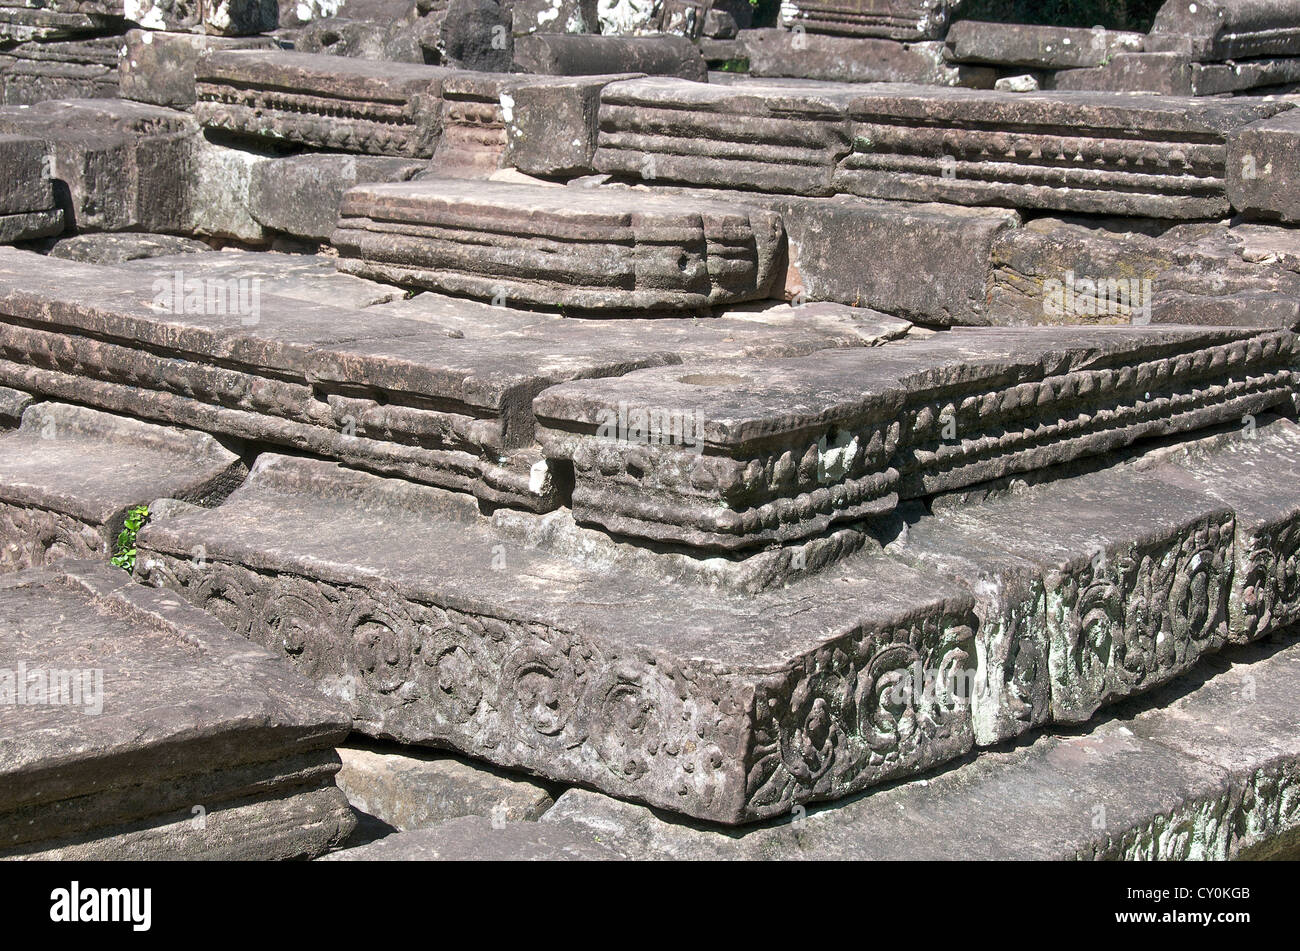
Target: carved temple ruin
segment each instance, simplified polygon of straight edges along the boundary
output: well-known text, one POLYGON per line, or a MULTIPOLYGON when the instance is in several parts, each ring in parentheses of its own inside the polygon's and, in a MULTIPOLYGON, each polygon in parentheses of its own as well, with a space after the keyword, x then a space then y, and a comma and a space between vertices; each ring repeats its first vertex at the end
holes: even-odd
POLYGON ((0 857, 93 859, 952 858, 1093 859, 1268 859, 1300 849, 1300 324, 1300 7, 1290 0, 1168 0, 1146 32, 974 21, 952 0, 785 0, 767 25, 725 0, 357 0, 277 6, 266 0, 0 0, 0 818, 0 857))

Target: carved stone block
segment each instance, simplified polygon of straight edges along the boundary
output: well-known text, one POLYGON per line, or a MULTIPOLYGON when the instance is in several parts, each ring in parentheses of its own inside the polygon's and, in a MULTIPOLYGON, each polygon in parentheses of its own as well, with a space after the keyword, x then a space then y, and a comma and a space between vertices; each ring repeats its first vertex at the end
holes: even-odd
POLYGON ((1148 50, 1186 53, 1199 61, 1209 62, 1272 56, 1300 55, 1300 10, 1289 0, 1167 0, 1156 16, 1146 42, 1148 50))
POLYGON ((231 134, 284 141, 334 151, 431 158, 441 130, 443 80, 452 72, 442 67, 278 51, 209 51, 198 61, 195 116, 205 127, 231 134))
POLYGON ((938 580, 885 558, 865 556, 795 589, 693 601, 668 596, 655 581, 587 569, 502 541, 461 497, 307 460, 262 456, 247 484, 217 513, 192 512, 146 527, 137 566, 145 578, 204 607, 240 634, 285 653, 326 692, 350 703, 357 728, 406 742, 447 745, 507 767, 520 768, 560 781, 578 782, 701 818, 732 824, 779 815, 801 802, 833 798, 961 756, 973 745, 968 704, 953 688, 972 657, 971 601, 938 580), (358 535, 343 515, 361 505, 385 526, 382 542, 358 535), (190 554, 201 543, 203 560, 190 554))
POLYGON ((632 192, 545 188, 519 185, 428 180, 414 183, 356 186, 344 196, 339 224, 330 241, 340 251, 339 270, 364 277, 510 304, 610 313, 689 311, 767 297, 783 252, 783 230, 775 214, 632 192))
POLYGON ((780 11, 780 23, 790 30, 864 37, 883 37, 895 40, 929 40, 941 38, 947 28, 950 14, 961 0, 783 0, 780 11))

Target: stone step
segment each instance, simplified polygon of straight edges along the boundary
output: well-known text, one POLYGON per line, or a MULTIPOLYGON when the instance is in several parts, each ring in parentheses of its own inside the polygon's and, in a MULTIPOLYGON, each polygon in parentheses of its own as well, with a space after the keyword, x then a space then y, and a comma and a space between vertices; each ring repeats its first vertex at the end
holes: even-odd
POLYGON ((139 586, 120 570, 89 562, 65 562, 54 568, 0 577, 1 693, 8 697, 0 710, 0 856, 38 859, 259 859, 313 857, 341 842, 355 824, 346 801, 332 780, 340 762, 333 748, 346 736, 346 720, 300 677, 265 652, 230 634, 209 616, 165 593, 139 586))
POLYGON ((906 331, 907 323, 872 312, 830 305, 776 306, 771 313, 740 312, 711 320, 635 320, 593 323, 442 298, 402 302, 403 309, 361 317, 357 310, 316 303, 324 293, 359 302, 371 299, 375 286, 337 274, 322 279, 320 259, 267 255, 262 264, 240 255, 186 255, 160 266, 157 258, 106 269, 0 248, 0 383, 59 399, 260 443, 284 446, 476 495, 486 501, 545 511, 560 505, 562 490, 536 444, 531 398, 549 385, 567 380, 720 355, 733 358, 811 353, 827 347, 870 346, 906 331), (261 280, 292 298, 260 293, 261 280))
POLYGON ((659 312, 704 312, 707 308, 768 297, 784 261, 784 235, 778 215, 670 197, 505 184, 432 180, 399 184, 359 185, 344 195, 338 227, 331 239, 343 273, 518 306, 555 308, 582 313, 637 316, 659 312))
POLYGON ((206 505, 217 505, 240 483, 246 471, 239 457, 220 446, 210 435, 154 425, 75 406, 56 403, 36 403, 25 408, 19 429, 0 435, 0 571, 46 566, 59 558, 104 557, 111 554, 129 509, 167 498, 206 505))
POLYGON ((1300 517, 1283 502, 1300 456, 1300 428, 1275 423, 1216 463, 1159 456, 1149 472, 1128 465, 1055 481, 980 503, 964 502, 918 518, 883 550, 863 543, 787 574, 785 587, 667 584, 681 566, 554 542, 484 517, 464 497, 340 469, 332 464, 267 455, 224 506, 151 523, 140 536, 137 570, 151 584, 171 588, 260 644, 287 653, 314 682, 350 705, 358 731, 410 743, 444 746, 560 782, 574 782, 702 819, 732 824, 772 818, 799 803, 831 799, 921 771, 1048 724, 1090 721, 1100 708, 1166 684, 1224 646, 1275 632, 1295 609, 1295 594, 1242 596, 1242 606, 1277 605, 1246 626, 1229 598, 1258 587, 1256 576, 1238 576, 1270 557, 1289 564, 1300 517), (1241 525, 1231 505, 1185 474, 1254 466, 1264 475, 1240 488, 1241 525), (358 533, 358 524, 376 525, 382 535, 358 533))
POLYGON ((1177 328, 1099 327, 1084 328, 965 329, 867 351, 828 352, 781 361, 709 363, 656 368, 601 380, 583 380, 551 387, 534 399, 539 438, 548 457, 570 459, 574 468, 574 518, 620 535, 716 550, 737 550, 807 538, 836 524, 891 510, 897 502, 1121 448, 1145 438, 1230 422, 1291 400, 1291 333, 1177 328))
POLYGON ((1029 745, 988 754, 943 772, 826 808, 795 811, 789 821, 737 832, 666 817, 647 808, 577 788, 566 792, 539 822, 497 824, 459 819, 423 830, 389 836, 366 847, 330 854, 329 860, 605 859, 668 860, 1137 860, 1256 859, 1292 856, 1300 837, 1300 816, 1294 806, 1300 720, 1290 696, 1300 669, 1300 648, 1291 634, 1277 643, 1230 652, 1207 681, 1180 681, 1159 699, 1167 705, 1137 708, 1079 735, 1042 736, 1029 745))
POLYGON ((713 821, 737 823, 779 814, 800 799, 833 797, 963 754, 972 747, 967 703, 944 692, 926 697, 919 721, 901 725, 874 694, 886 672, 916 662, 928 669, 961 667, 973 651, 969 597, 937 578, 878 555, 849 559, 795 589, 750 593, 673 588, 651 574, 616 573, 518 543, 495 530, 466 497, 341 469, 328 463, 263 455, 247 482, 224 506, 151 523, 140 536, 137 569, 149 583, 169 588, 221 618, 232 629, 291 657, 308 677, 351 707, 357 730, 407 743, 447 746, 500 765, 567 782, 583 783, 713 821), (357 514, 376 531, 357 530, 357 514))
POLYGON ((1277 100, 1226 100, 1105 94, 1018 93, 887 84, 782 84, 757 82, 734 86, 701 85, 661 77, 611 83, 602 90, 594 170, 642 180, 818 196, 842 192, 868 197, 1183 219, 1220 217, 1230 209, 1225 191, 1226 145, 1232 132, 1289 108, 1277 100))
POLYGON ((51 42, 33 41, 22 43, 0 52, 0 100, 5 105, 33 105, 55 100, 76 99, 113 99, 118 96, 120 84, 118 67, 123 37, 115 35, 60 40, 51 42))

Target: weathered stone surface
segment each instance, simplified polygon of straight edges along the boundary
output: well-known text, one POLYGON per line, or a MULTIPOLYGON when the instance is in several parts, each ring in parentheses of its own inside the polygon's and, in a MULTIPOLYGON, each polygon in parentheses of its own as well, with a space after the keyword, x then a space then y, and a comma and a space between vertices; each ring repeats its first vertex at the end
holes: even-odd
POLYGON ((258 149, 229 147, 200 136, 195 139, 189 165, 189 176, 184 215, 172 228, 188 235, 232 239, 252 244, 260 243, 265 237, 263 226, 253 215, 250 200, 251 184, 258 168, 273 160, 274 153, 258 149))
POLYGON ((1107 328, 969 330, 867 351, 839 351, 745 365, 721 362, 640 371, 615 379, 577 381, 548 389, 533 402, 547 456, 571 459, 574 465, 573 516, 621 535, 727 550, 794 540, 824 531, 832 524, 892 509, 898 497, 915 498, 1122 447, 1143 438, 1229 421, 1287 400, 1292 334, 1180 329, 1107 328))
POLYGON ((981 621, 977 646, 982 664, 972 699, 980 742, 996 744, 1050 719, 1064 723, 1087 722, 1101 706, 1147 690, 1173 678, 1228 642, 1228 598, 1234 581, 1232 508, 1195 487, 1181 491, 1166 481, 1133 473, 1104 470, 972 506, 956 506, 914 523, 892 550, 965 581, 976 594, 981 621))
POLYGON ((832 195, 831 181, 837 160, 851 150, 851 125, 845 113, 858 88, 851 85, 793 86, 767 82, 734 87, 694 83, 665 78, 649 78, 609 84, 601 93, 598 144, 593 166, 596 171, 634 176, 643 180, 808 195, 832 195))
MULTIPOLYGON (((797 820, 727 835, 700 824, 662 819, 649 809, 583 790, 569 790, 539 824, 583 827, 605 847, 633 859, 931 861, 976 860, 1223 860, 1230 854, 1234 812, 1232 787, 1225 771, 1138 736, 1121 724, 1106 724, 1083 736, 1044 736, 1030 746, 1006 752, 990 752, 938 776, 901 784, 831 808, 796 814, 797 820)), ((529 831, 522 824, 511 829, 522 839, 529 831)))
POLYGON ((1227 183, 1228 195, 1234 208, 1248 216, 1277 219, 1287 222, 1300 222, 1300 161, 1297 157, 1296 147, 1300 137, 1300 111, 1292 110, 1240 129, 1230 138, 1227 163, 1227 183))
POLYGON ((254 219, 266 229, 325 243, 336 226, 344 193, 359 182, 404 182, 428 168, 427 162, 405 158, 311 153, 277 158, 256 164, 251 171, 248 201, 249 211, 254 219))
POLYGON ((750 75, 757 77, 791 77, 838 82, 899 82, 946 86, 966 86, 974 88, 992 88, 997 77, 996 71, 987 67, 951 63, 945 57, 943 43, 937 41, 906 43, 888 39, 853 36, 829 36, 775 29, 746 30, 743 35, 744 55, 748 58, 750 75))
POLYGON ((47 211, 0 215, 0 245, 19 241, 36 239, 60 234, 64 229, 63 211, 58 208, 47 211))
POLYGON ((125 52, 120 59, 120 94, 122 98, 180 109, 192 107, 196 100, 196 67, 203 52, 210 49, 276 49, 276 42, 270 37, 246 37, 234 38, 215 35, 164 32, 155 30, 131 30, 126 35, 125 52))
POLYGON ((514 59, 517 66, 530 73, 569 76, 632 73, 673 76, 699 82, 707 81, 706 63, 695 45, 682 36, 613 36, 535 33, 516 39, 514 59))
POLYGON ((391 301, 401 295, 397 289, 337 273, 331 256, 226 250, 218 252, 205 248, 199 253, 182 252, 123 261, 122 275, 139 275, 136 279, 140 285, 149 288, 151 297, 161 294, 165 306, 167 293, 174 292, 178 271, 181 284, 196 280, 205 285, 230 287, 232 280, 240 285, 230 295, 231 311, 246 319, 245 327, 259 324, 262 294, 277 299, 282 306, 287 300, 301 300, 338 309, 358 310, 391 301), (249 305, 242 310, 234 304, 249 305))
POLYGON ((228 36, 248 36, 275 30, 279 24, 279 0, 216 0, 210 4, 196 3, 191 0, 124 0, 124 12, 127 19, 147 29, 165 31, 187 31, 228 36))
POLYGON ((1118 53, 1103 65, 1087 68, 1061 70, 1044 77, 1043 87, 1047 89, 1065 91, 1142 92, 1170 96, 1189 96, 1195 94, 1195 65, 1186 54, 1170 52, 1138 52, 1134 53, 1118 53))
POLYGON ((332 244, 340 251, 339 270, 365 277, 507 303, 599 312, 698 311, 711 306, 767 297, 783 252, 783 232, 777 215, 625 191, 562 190, 517 185, 426 180, 415 184, 361 185, 346 193, 332 244))
POLYGON ((961 0, 947 0, 783 0, 780 12, 780 23, 791 30, 805 30, 809 33, 822 33, 866 37, 883 37, 896 40, 930 40, 942 37, 948 25, 950 14, 961 0))
POLYGON ((515 45, 512 35, 512 13, 517 16, 520 3, 506 5, 494 0, 450 0, 434 45, 437 51, 436 63, 455 68, 482 71, 510 71, 514 56, 515 45))
POLYGON ((5 780, 0 798, 0 854, 10 857, 97 859, 122 858, 283 858, 316 856, 342 840, 355 824, 342 793, 332 785, 339 759, 332 749, 347 734, 336 708, 273 657, 229 633, 212 618, 169 595, 137 585, 125 573, 101 564, 65 562, 56 568, 15 574, 0 580, 0 638, 15 669, 9 673, 9 695, 23 691, 23 701, 5 703, 0 721, 0 761, 5 780), (62 671, 65 689, 33 690, 62 671))
POLYGON ((62 558, 106 557, 111 551, 128 509, 168 496, 211 505, 220 502, 244 478, 242 461, 205 434, 158 426, 70 405, 46 402, 27 406, 19 429, 0 437, 0 571, 43 566, 62 558))
POLYGON ((992 248, 1000 237, 1018 226, 1019 215, 1000 209, 968 209, 949 205, 887 202, 843 196, 829 199, 773 198, 762 204, 780 214, 786 230, 791 269, 798 275, 798 289, 808 298, 869 307, 937 326, 986 324, 990 321, 986 284, 992 248))
POLYGON ((329 17, 313 21, 295 36, 293 50, 306 54, 319 54, 396 62, 426 63, 426 52, 420 40, 433 41, 437 30, 425 30, 431 25, 420 22, 414 25, 409 17, 388 21, 357 20, 341 17, 329 17))
POLYGON ((125 233, 79 235, 61 239, 48 251, 52 257, 92 264, 119 264, 133 260, 205 252, 211 250, 203 241, 172 235, 125 233))
POLYGON ((58 9, 56 5, 40 5, 22 0, 0 0, 0 47, 12 43, 58 40, 99 33, 119 31, 123 18, 106 11, 97 11, 92 4, 88 10, 58 9))
POLYGON ((515 90, 535 80, 530 77, 500 73, 454 72, 443 81, 441 111, 441 137, 433 157, 434 174, 441 178, 487 178, 501 167, 507 144, 505 111, 515 90))
POLYGON ((1212 217, 1228 210, 1224 187, 1226 141, 1231 132, 1288 108, 1277 100, 1198 100, 1101 94, 1012 93, 887 84, 781 84, 776 81, 729 86, 700 85, 662 77, 612 83, 603 90, 595 170, 649 180, 818 196, 844 192, 878 198, 1183 218, 1212 217))
POLYGON ((13 428, 20 424, 22 415, 25 410, 33 401, 33 397, 29 394, 5 387, 0 387, 0 426, 7 428, 13 428))
POLYGON ((1144 48, 1144 35, 1140 33, 1112 31, 1102 28, 1086 29, 963 20, 952 25, 945 38, 949 54, 954 61, 1025 67, 1039 69, 1064 69, 1103 66, 1119 53, 1141 52, 1144 48))
POLYGON ((27 105, 62 99, 113 99, 119 94, 118 67, 122 38, 115 36, 53 42, 28 42, 0 52, 0 100, 5 105, 27 105))
POLYGON ((576 33, 623 32, 618 30, 601 29, 601 18, 598 14, 598 0, 516 0, 511 4, 512 32, 516 37, 536 33, 576 33))
POLYGON ((1219 61, 1231 59, 1300 54, 1300 9, 1287 0, 1167 0, 1156 16, 1147 39, 1147 50, 1187 53, 1199 61, 1219 61))
POLYGON ((993 243, 987 298, 990 322, 1004 324, 1178 323, 1294 327, 1300 324, 1300 260, 1287 264, 1284 228, 1263 228, 1250 246, 1243 231, 1220 224, 1192 224, 1142 233, 1143 223, 1131 221, 1092 222, 1044 217, 998 235, 993 243))
POLYGON ((1292 635, 1277 642, 1236 651, 1222 660, 1229 667, 1188 693, 1172 689, 1151 708, 1134 717, 1129 725, 1135 735, 1221 769, 1231 778, 1234 813, 1228 855, 1235 860, 1273 858, 1294 847, 1300 834, 1300 753, 1293 690, 1300 667, 1300 652, 1292 635))
POLYGON ((349 745, 338 749, 343 764, 336 781, 355 808, 401 831, 420 829, 455 818, 475 816, 491 820, 495 826, 508 821, 535 821, 554 801, 544 786, 522 777, 514 777, 453 756, 404 748, 349 745))
POLYGON ((1169 484, 1202 492, 1232 508, 1235 514, 1236 543, 1233 550, 1235 566, 1227 609, 1229 638, 1241 644, 1277 632, 1300 621, 1300 506, 1292 491, 1300 468, 1300 427, 1283 419, 1257 429, 1254 417, 1248 417, 1241 437, 1172 465, 1151 469, 1151 475, 1169 484))
POLYGON ((75 100, 45 103, 38 109, 16 106, 0 108, 0 131, 42 139, 52 156, 51 172, 66 225, 82 231, 112 231, 119 230, 170 231, 183 219, 187 189, 187 171, 199 128, 187 114, 155 106, 123 100, 75 100))
POLYGON ((489 821, 474 817, 448 820, 426 830, 391 835, 368 845, 336 852, 324 857, 322 861, 618 861, 626 857, 601 843, 596 835, 576 824, 509 823, 498 828, 489 821))
POLYGON ((482 522, 471 500, 305 460, 263 456, 248 481, 214 519, 198 511, 151 525, 142 533, 137 568, 153 583, 175 589, 260 643, 285 645, 306 673, 332 695, 348 696, 357 728, 408 742, 448 745, 493 762, 569 782, 581 782, 688 814, 733 823, 781 814, 797 801, 834 797, 962 755, 972 747, 968 706, 945 689, 907 698, 903 715, 884 699, 900 670, 960 668, 971 654, 970 601, 932 578, 880 557, 852 560, 799 588, 700 600, 666 597, 662 584, 648 578, 617 577, 505 541, 482 522), (362 503, 385 526, 384 539, 360 537, 338 516, 362 503), (188 555, 201 536, 207 560, 199 567, 188 555))
POLYGON ((53 196, 48 167, 48 150, 40 140, 30 137, 0 133, 0 160, 6 171, 6 177, 0 184, 0 214, 9 214, 53 208, 53 196))
POLYGON ((1226 142, 1232 131, 1279 111, 1277 102, 1226 101, 1096 94, 1007 93, 940 89, 920 97, 884 88, 853 103, 854 152, 842 160, 834 180, 839 189, 873 197, 1039 208, 1171 218, 1198 218, 1222 215, 1229 207, 1224 191, 1226 142))
POLYGON ((509 110, 502 109, 508 143, 503 160, 516 169, 532 175, 564 175, 582 172, 591 168, 597 142, 597 125, 601 91, 608 83, 633 77, 620 75, 559 78, 518 87, 508 94, 509 110))
POLYGON ((450 74, 446 68, 279 51, 209 51, 198 61, 196 116, 205 127, 240 135, 279 140, 327 150, 431 158, 441 126, 443 80, 450 74))

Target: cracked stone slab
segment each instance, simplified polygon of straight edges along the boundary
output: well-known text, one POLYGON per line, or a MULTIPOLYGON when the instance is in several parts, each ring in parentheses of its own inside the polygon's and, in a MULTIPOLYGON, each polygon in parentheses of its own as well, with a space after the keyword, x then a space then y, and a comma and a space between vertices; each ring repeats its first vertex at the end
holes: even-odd
POLYGON ((1076 219, 1039 218, 1021 228, 1002 231, 992 240, 987 289, 989 321, 1001 325, 1050 324, 1182 324, 1295 327, 1300 324, 1300 278, 1290 262, 1287 229, 1267 227, 1251 232, 1251 226, 1228 227, 1223 223, 1186 224, 1145 234, 1139 221, 1090 222, 1076 219))
POLYGON ((810 34, 829 34, 859 37, 882 37, 895 40, 931 40, 941 38, 947 29, 950 17, 961 0, 783 0, 780 9, 780 24, 790 30, 805 31, 810 34))
POLYGON ((681 599, 655 578, 615 575, 515 543, 492 529, 469 498, 306 460, 263 456, 248 481, 220 510, 191 512, 149 525, 141 535, 137 569, 149 582, 178 592, 255 641, 288 653, 305 674, 351 708, 357 730, 409 743, 434 744, 561 782, 579 782, 669 809, 732 824, 779 815, 796 802, 832 798, 961 756, 972 748, 968 705, 946 688, 905 695, 903 712, 888 702, 895 683, 915 666, 935 670, 961 668, 972 654, 971 600, 937 578, 871 554, 842 563, 797 588, 681 599), (346 515, 362 506, 384 528, 382 538, 358 535, 346 515))
POLYGON ((47 859, 289 858, 317 856, 343 839, 355 824, 345 798, 333 784, 339 761, 333 749, 347 733, 337 708, 285 665, 222 628, 214 619, 171 595, 136 584, 126 573, 96 562, 64 562, 54 568, 21 572, 0 578, 0 635, 7 677, 0 679, 11 698, 0 717, 0 772, 0 856, 47 859))
POLYGON ((338 226, 330 241, 340 252, 338 266, 344 273, 503 303, 618 315, 637 312, 692 311, 767 297, 783 251, 783 230, 776 214, 627 191, 601 192, 494 183, 427 180, 413 183, 357 186, 345 194, 338 226))
POLYGON ((173 235, 138 233, 102 233, 70 236, 57 241, 49 251, 50 257, 90 264, 108 265, 121 264, 138 259, 168 257, 183 254, 205 253, 211 250, 207 244, 196 239, 173 235))
POLYGON ((38 5, 20 0, 3 0, 0 4, 0 44, 58 40, 93 34, 119 31, 122 25, 121 9, 114 14, 111 3, 99 9, 94 5, 84 5, 85 9, 61 9, 59 4, 38 5))
POLYGON ((65 404, 44 402, 27 406, 18 429, 0 437, 0 571, 45 566, 61 558, 103 557, 111 552, 128 510, 164 497, 214 506, 233 490, 246 473, 242 461, 206 434, 158 426, 65 404))
POLYGON ((400 831, 413 831, 465 816, 484 817, 497 824, 509 821, 534 821, 554 803, 551 794, 545 787, 522 776, 510 776, 478 763, 448 755, 405 748, 349 745, 338 750, 343 765, 335 781, 354 807, 400 831))
POLYGON ((546 455, 573 461, 575 483, 571 503, 575 519, 618 534, 706 549, 736 550, 806 538, 838 523, 890 511, 899 497, 914 498, 1109 451, 1146 438, 1240 420, 1242 414, 1289 402, 1292 334, 1201 329, 1099 327, 1095 328, 973 328, 868 350, 827 351, 804 357, 748 363, 718 361, 655 368, 606 379, 574 381, 547 389, 533 402, 546 455))

